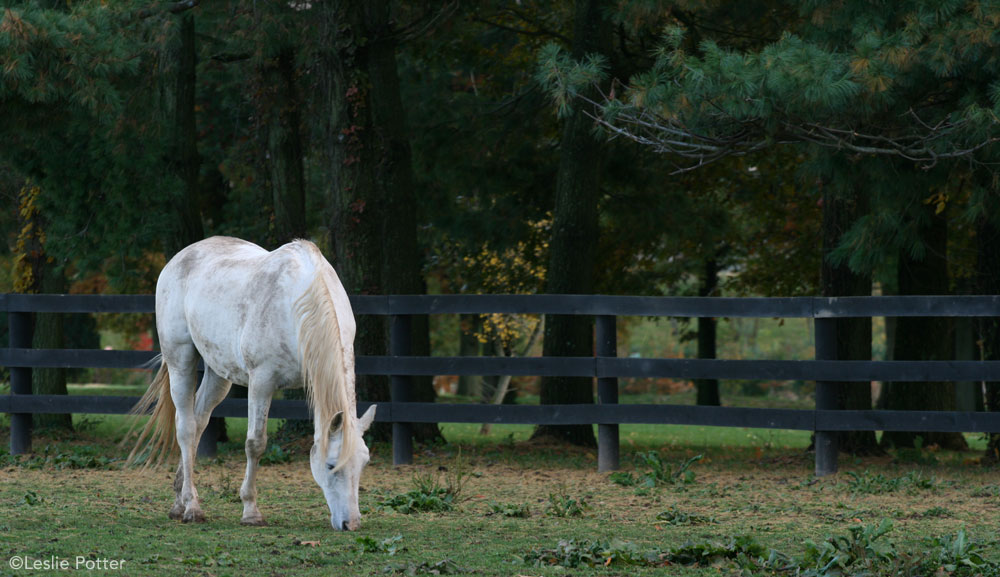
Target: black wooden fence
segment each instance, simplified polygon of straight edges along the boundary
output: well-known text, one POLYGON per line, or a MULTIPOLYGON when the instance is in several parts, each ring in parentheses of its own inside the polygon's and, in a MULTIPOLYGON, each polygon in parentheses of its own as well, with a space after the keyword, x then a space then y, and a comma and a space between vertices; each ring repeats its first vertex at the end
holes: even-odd
MULTIPOLYGON (((837 383, 852 381, 1000 381, 1000 361, 840 361, 836 359, 836 317, 1000 317, 1000 296, 790 298, 632 297, 575 295, 432 295, 424 296, 358 296, 351 299, 355 314, 391 316, 390 355, 358 357, 357 373, 391 376, 391 402, 380 402, 376 420, 393 423, 393 463, 409 463, 412 458, 411 422, 448 422, 548 424, 598 424, 599 470, 617 469, 619 462, 618 425, 639 423, 700 425, 808 430, 816 432, 816 475, 837 472, 836 432, 865 430, 963 432, 1000 432, 1000 413, 916 411, 836 410, 837 383), (617 358, 615 326, 617 316, 814 318, 816 359, 810 361, 617 358), (595 356, 558 358, 446 357, 410 357, 409 328, 412 315, 522 313, 595 316, 595 356), (816 410, 618 404, 618 377, 643 377, 794 380, 816 380, 816 410), (408 402, 412 375, 506 375, 593 377, 597 379, 597 405, 500 405, 421 403, 408 402)), ((151 313, 154 308, 153 296, 0 295, 0 309, 9 312, 10 347, 0 350, 0 366, 10 367, 11 395, 0 395, 0 412, 11 413, 11 453, 29 452, 31 413, 126 413, 136 401, 135 397, 31 395, 31 367, 137 368, 150 360, 154 353, 133 351, 31 349, 31 312, 98 313, 123 312, 151 313)), ((270 417, 298 419, 309 418, 303 401, 274 401, 270 417)), ((246 416, 246 399, 227 399, 215 410, 215 416, 246 416)))

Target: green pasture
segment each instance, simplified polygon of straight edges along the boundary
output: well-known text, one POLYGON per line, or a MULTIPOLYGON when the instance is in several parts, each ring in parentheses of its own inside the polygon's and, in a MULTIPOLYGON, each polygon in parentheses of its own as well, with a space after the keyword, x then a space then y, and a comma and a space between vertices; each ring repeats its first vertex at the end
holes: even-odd
POLYGON ((40 430, 33 456, 6 455, 6 430, 0 436, 0 575, 51 574, 12 570, 9 563, 50 559, 123 561, 119 568, 92 569, 107 575, 402 575, 435 574, 490 575, 822 575, 835 576, 894 575, 988 576, 1000 571, 1000 470, 978 464, 977 453, 905 452, 864 459, 842 457, 842 473, 822 479, 813 478, 808 432, 662 426, 622 426, 623 471, 613 475, 596 473, 596 451, 527 441, 530 426, 494 426, 489 436, 479 435, 479 425, 443 424, 446 443, 417 447, 413 466, 393 467, 388 444, 373 445, 373 459, 362 481, 363 528, 349 535, 329 529, 325 503, 308 470, 305 444, 293 441, 267 453, 259 482, 259 504, 270 526, 250 528, 239 525, 241 506, 237 495, 243 472, 242 419, 228 419, 231 442, 221 447, 219 459, 200 461, 196 475, 208 523, 189 527, 166 518, 172 498, 171 471, 123 469, 121 461, 128 449, 118 446, 125 422, 121 416, 77 415, 73 441, 40 430))

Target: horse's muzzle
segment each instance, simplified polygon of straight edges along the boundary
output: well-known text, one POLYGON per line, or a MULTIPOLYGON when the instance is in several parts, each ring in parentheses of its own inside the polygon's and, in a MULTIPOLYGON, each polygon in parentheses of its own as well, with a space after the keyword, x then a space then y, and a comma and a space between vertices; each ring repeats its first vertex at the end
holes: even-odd
POLYGON ((359 529, 361 524, 359 519, 357 520, 349 521, 345 520, 338 526, 336 522, 332 522, 333 528, 337 530, 348 531, 355 531, 359 529))

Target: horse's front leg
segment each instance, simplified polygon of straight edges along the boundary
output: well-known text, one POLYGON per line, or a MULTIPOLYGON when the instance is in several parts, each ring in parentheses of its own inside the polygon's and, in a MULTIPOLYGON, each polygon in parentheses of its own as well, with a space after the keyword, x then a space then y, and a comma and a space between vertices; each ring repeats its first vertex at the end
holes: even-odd
POLYGON ((259 464, 259 460, 265 451, 267 443, 267 418, 273 392, 270 381, 258 382, 251 377, 248 392, 248 429, 245 447, 247 459, 247 466, 244 480, 240 490, 240 495, 244 508, 241 523, 245 525, 266 525, 257 505, 256 476, 259 464))

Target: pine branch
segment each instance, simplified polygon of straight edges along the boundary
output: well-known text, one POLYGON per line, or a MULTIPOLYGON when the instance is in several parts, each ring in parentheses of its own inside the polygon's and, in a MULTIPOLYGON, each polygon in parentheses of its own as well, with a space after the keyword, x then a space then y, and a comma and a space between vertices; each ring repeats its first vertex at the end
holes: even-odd
POLYGON ((254 56, 250 53, 220 53, 211 56, 210 59, 213 61, 223 63, 228 63, 244 61, 251 59, 254 56))
POLYGON ((971 128, 967 119, 955 122, 945 119, 933 124, 924 121, 912 108, 904 115, 913 121, 896 135, 890 135, 865 132, 858 128, 801 121, 788 115, 776 124, 778 130, 767 130, 755 119, 736 118, 710 103, 716 113, 708 117, 712 132, 707 134, 694 130, 678 118, 668 118, 639 107, 616 108, 610 118, 602 114, 609 105, 617 103, 612 97, 602 94, 603 103, 577 93, 576 98, 588 105, 587 115, 615 138, 621 137, 652 148, 657 152, 695 161, 678 167, 674 174, 688 172, 729 156, 743 156, 774 145, 809 143, 822 147, 869 155, 894 156, 921 164, 924 171, 933 168, 942 160, 965 159, 980 166, 989 164, 975 158, 976 153, 1000 141, 1000 136, 987 136, 970 143, 955 142, 947 150, 936 150, 933 145, 944 139, 961 135, 962 130, 971 128))
POLYGON ((199 6, 199 0, 182 0, 168 4, 160 4, 152 5, 137 12, 137 19, 145 19, 162 13, 179 14, 199 6))
POLYGON ((486 18, 476 17, 472 17, 472 21, 484 24, 502 30, 509 31, 522 36, 539 37, 545 37, 558 39, 570 45, 570 41, 566 36, 547 29, 531 30, 508 25, 493 21, 486 18))

